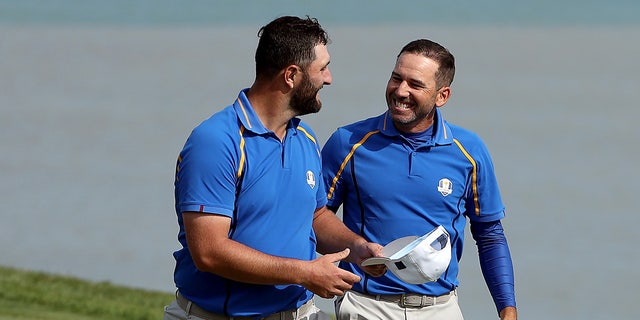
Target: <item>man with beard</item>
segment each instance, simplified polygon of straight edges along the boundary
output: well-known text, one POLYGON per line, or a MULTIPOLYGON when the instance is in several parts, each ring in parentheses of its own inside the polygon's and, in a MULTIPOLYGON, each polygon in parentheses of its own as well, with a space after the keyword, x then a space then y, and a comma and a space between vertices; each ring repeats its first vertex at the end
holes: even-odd
MULTIPOLYGON (((328 193, 328 207, 335 212, 343 204, 343 220, 347 226, 367 239, 390 247, 407 236, 420 237, 441 226, 447 232, 447 245, 434 241, 437 250, 449 250, 438 275, 417 281, 406 273, 410 266, 374 259, 385 263, 391 271, 380 277, 369 277, 358 263, 340 262, 341 267, 362 277, 349 292, 336 300, 337 319, 413 319, 452 320, 464 319, 458 304, 458 263, 462 255, 466 221, 470 221, 470 231, 477 244, 481 269, 500 318, 512 320, 517 319, 512 261, 501 221, 505 214, 491 158, 485 144, 475 133, 445 121, 441 108, 449 99, 455 71, 454 57, 447 49, 430 40, 420 39, 409 43, 401 49, 386 88, 387 110, 381 115, 339 128, 328 140, 322 151, 324 179, 328 193)), ((429 251, 419 257, 428 261, 429 251)))
MULTIPOLYGON (((326 208, 326 194, 321 179, 321 164, 320 153, 315 133, 296 116, 318 112, 322 106, 317 92, 332 81, 329 69, 328 36, 316 19, 285 16, 276 19, 260 29, 258 46, 255 54, 256 68, 255 80, 251 87, 240 92, 234 103, 203 122, 193 130, 178 157, 175 180, 175 208, 180 228, 178 238, 182 248, 174 253, 176 263, 174 278, 177 287, 176 300, 165 308, 165 319, 329 319, 313 303, 313 293, 325 298, 341 295, 361 278, 337 267, 334 263, 343 260, 358 263, 369 257, 380 254, 381 246, 367 241, 346 228, 342 222, 326 208), (325 254, 318 258, 315 251, 325 254)), ((371 275, 382 275, 381 267, 370 267, 371 275)))

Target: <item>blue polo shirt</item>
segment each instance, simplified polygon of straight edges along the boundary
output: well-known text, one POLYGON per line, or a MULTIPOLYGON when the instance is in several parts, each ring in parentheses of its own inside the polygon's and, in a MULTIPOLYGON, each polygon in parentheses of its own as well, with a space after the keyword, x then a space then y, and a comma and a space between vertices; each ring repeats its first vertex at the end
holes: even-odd
POLYGON ((177 163, 175 182, 175 207, 180 228, 178 238, 183 248, 173 253, 176 260, 174 279, 181 294, 204 309, 229 316, 249 316, 262 317, 277 312, 297 308, 313 297, 313 293, 298 285, 257 285, 237 282, 209 273, 199 271, 195 266, 188 249, 181 212, 191 211, 228 216, 231 220, 230 238, 258 250, 271 255, 306 260, 316 259, 316 238, 312 228, 313 214, 316 209, 326 204, 326 193, 322 182, 320 152, 315 135, 309 127, 294 117, 288 124, 284 141, 263 126, 245 95, 246 89, 241 91, 236 101, 200 124, 193 130, 180 153, 177 163))
POLYGON ((370 294, 395 294, 409 292, 432 295, 440 295, 448 292, 458 286, 458 264, 462 255, 466 218, 476 221, 495 221, 504 217, 504 209, 490 156, 484 144, 478 136, 470 131, 446 122, 437 108, 432 138, 415 147, 396 130, 388 113, 339 128, 328 140, 322 150, 323 166, 323 176, 328 194, 328 207, 343 207, 343 220, 348 227, 368 240, 384 245, 398 238, 409 236, 421 236, 439 225, 444 226, 451 236, 452 246, 452 259, 446 272, 435 282, 418 285, 404 283, 390 272, 381 277, 370 277, 356 265, 342 262, 341 267, 361 276, 362 280, 352 288, 357 291, 370 294))

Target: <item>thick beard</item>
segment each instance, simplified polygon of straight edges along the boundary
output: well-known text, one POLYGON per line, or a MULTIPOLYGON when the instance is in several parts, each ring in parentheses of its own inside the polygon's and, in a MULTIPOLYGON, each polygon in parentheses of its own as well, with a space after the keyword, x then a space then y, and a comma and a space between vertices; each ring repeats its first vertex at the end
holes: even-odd
POLYGON ((314 87, 312 83, 308 79, 306 73, 304 79, 300 87, 296 89, 292 96, 290 105, 293 110, 299 115, 304 115, 313 113, 317 113, 321 109, 322 103, 316 98, 320 88, 314 87))

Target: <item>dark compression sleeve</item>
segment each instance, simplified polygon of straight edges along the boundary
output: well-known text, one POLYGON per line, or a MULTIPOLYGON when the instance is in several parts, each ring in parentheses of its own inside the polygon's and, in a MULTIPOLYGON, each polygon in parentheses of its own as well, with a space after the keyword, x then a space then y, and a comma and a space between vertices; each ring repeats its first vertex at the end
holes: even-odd
POLYGON ((491 222, 471 222, 470 227, 471 233, 477 244, 481 269, 486 282, 498 312, 508 306, 516 307, 514 288, 514 277, 512 261, 510 252, 501 222, 499 220, 491 222))

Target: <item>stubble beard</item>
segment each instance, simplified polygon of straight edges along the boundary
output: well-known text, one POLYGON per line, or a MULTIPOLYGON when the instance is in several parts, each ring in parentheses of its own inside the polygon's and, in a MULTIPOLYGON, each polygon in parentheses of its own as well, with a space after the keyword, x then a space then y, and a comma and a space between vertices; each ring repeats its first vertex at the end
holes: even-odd
POLYGON ((406 109, 411 112, 408 114, 404 113, 400 114, 393 111, 395 109, 395 105, 393 97, 390 97, 388 102, 390 115, 394 123, 397 128, 405 130, 409 130, 418 125, 425 119, 429 118, 436 108, 435 105, 426 113, 422 112, 419 108, 406 109))

